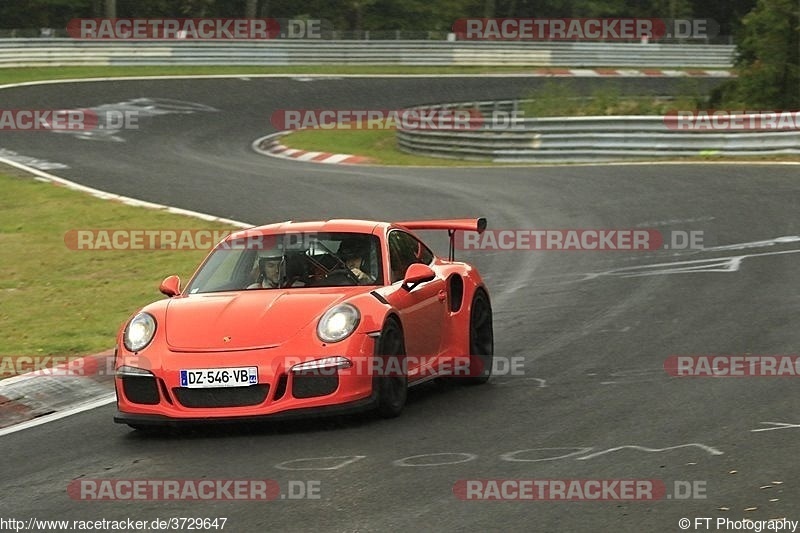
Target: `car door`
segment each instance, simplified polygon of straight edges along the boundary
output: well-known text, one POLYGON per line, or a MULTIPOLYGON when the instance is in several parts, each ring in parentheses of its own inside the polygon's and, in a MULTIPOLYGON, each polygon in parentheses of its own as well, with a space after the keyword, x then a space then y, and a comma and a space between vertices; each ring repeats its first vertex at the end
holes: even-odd
POLYGON ((427 375, 427 370, 434 365, 441 346, 442 331, 446 310, 446 300, 445 281, 438 276, 432 280, 418 285, 409 291, 402 287, 402 280, 408 266, 417 262, 432 265, 434 257, 431 251, 415 237, 401 230, 392 230, 387 237, 390 257, 390 281, 392 289, 385 298, 399 311, 404 330, 410 380, 427 375))

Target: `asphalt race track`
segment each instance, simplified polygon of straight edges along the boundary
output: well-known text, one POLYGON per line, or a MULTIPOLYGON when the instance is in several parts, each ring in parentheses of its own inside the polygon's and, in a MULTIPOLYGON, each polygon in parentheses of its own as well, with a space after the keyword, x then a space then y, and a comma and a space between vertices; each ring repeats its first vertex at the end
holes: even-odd
MULTIPOLYGON (((164 105, 167 98, 195 104, 139 120, 139 129, 122 131, 116 140, 41 132, 0 133, 0 149, 67 166, 50 172, 102 190, 257 224, 286 219, 345 218, 398 219, 487 216, 490 228, 645 228, 704 231, 705 250, 636 252, 475 251, 458 254, 479 267, 492 291, 497 356, 524 360, 524 376, 498 375, 483 387, 425 385, 412 391, 404 415, 392 421, 355 417, 148 437, 112 422, 113 404, 0 438, 0 515, 75 520, 228 517, 225 531, 312 530, 351 531, 679 531, 679 518, 800 519, 799 418, 796 381, 790 378, 674 378, 664 372, 664 360, 672 354, 797 354, 800 272, 798 241, 772 242, 775 238, 800 235, 798 166, 774 164, 672 164, 430 169, 334 166, 278 160, 253 153, 252 140, 273 131, 269 116, 277 108, 394 108, 411 104, 518 97, 543 80, 536 78, 293 79, 255 78, 128 81, 33 86, 2 90, 6 109, 88 107, 147 98, 164 105), (285 491, 291 481, 319 481, 319 499, 240 502, 75 501, 66 494, 69 482, 81 478, 188 479, 273 479, 285 491), (460 501, 452 490, 458 479, 662 479, 671 498, 660 501, 460 501), (703 488, 705 498, 680 499, 674 483, 687 481, 703 488)), ((623 88, 632 94, 662 93, 670 80, 628 79, 623 88)), ((574 80, 580 91, 609 80, 574 80)), ((170 272, 152 272, 155 300, 157 283, 170 272)), ((444 239, 432 237, 444 254, 444 239)))

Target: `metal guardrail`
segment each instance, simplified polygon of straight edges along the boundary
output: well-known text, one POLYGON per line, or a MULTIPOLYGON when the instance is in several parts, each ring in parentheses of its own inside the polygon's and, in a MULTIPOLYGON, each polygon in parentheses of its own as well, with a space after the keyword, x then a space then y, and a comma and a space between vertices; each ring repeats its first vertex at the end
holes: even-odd
POLYGON ((348 65, 463 66, 511 66, 576 67, 731 68, 736 48, 730 45, 634 43, 539 42, 363 41, 276 40, 266 41, 82 41, 70 39, 0 39, 0 67, 58 66, 205 65, 243 65, 276 66, 329 64, 348 65))
MULTIPOLYGON (((663 116, 601 116, 597 117, 567 117, 518 119, 504 128, 488 127, 483 119, 475 119, 474 130, 397 129, 398 148, 411 154, 466 160, 490 160, 496 162, 569 162, 688 157, 707 155, 737 156, 800 155, 800 131, 744 131, 730 132, 670 129, 663 116)), ((484 114, 494 111, 510 112, 517 108, 519 102, 511 101, 452 104, 416 109, 475 109, 484 114)))

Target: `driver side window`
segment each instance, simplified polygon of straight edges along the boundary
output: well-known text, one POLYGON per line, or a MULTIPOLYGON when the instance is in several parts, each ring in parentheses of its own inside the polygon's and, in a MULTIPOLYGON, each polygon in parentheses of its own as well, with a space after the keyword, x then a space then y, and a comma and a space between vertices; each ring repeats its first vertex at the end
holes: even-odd
POLYGON ((422 243, 410 234, 397 230, 393 230, 389 235, 388 241, 390 256, 391 275, 390 284, 402 280, 408 267, 412 264, 417 263, 430 264, 433 260, 433 253, 422 243))

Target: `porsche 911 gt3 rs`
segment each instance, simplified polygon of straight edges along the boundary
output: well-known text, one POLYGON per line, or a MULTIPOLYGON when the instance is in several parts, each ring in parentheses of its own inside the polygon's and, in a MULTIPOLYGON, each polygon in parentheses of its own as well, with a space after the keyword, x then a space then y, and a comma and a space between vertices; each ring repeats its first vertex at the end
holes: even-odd
POLYGON ((143 307, 120 328, 116 345, 115 378, 118 411, 113 420, 138 428, 183 422, 233 421, 372 409, 385 418, 399 415, 405 405, 408 387, 436 378, 478 384, 490 378, 493 355, 492 311, 488 291, 478 271, 467 263, 454 261, 454 236, 457 231, 484 232, 486 221, 482 218, 391 223, 354 220, 277 223, 232 233, 212 250, 184 288, 176 275, 163 280, 159 290, 168 297, 143 307), (413 233, 422 230, 444 230, 450 235, 449 259, 439 258, 413 233))

